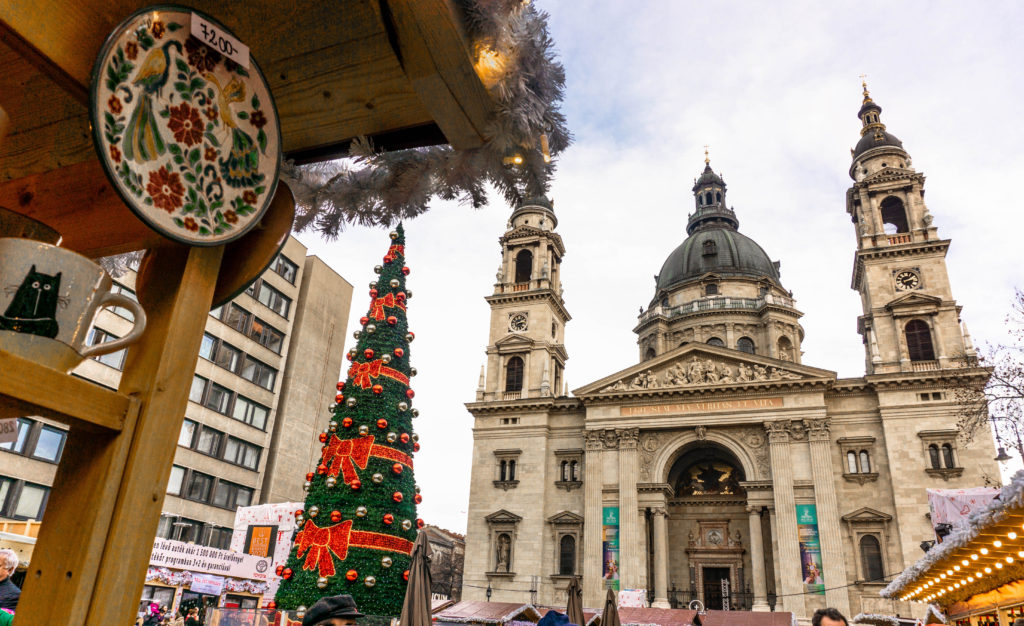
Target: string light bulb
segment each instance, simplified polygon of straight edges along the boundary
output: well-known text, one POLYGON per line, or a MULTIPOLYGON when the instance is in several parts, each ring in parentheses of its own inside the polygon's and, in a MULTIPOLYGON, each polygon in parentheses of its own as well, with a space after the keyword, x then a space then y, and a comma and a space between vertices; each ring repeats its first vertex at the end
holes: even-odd
POLYGON ((979 550, 980 554, 985 555, 987 555, 989 551, 988 550, 988 549, 983 547, 979 550))
POLYGON ((1002 542, 998 539, 993 541, 993 546, 997 548, 1003 547, 1002 546, 1002 542))
POLYGON ((971 560, 978 560, 979 557, 978 556, 976 553, 972 553, 970 556, 971 560))
POLYGON ((1017 538, 1017 533, 1012 531, 1007 534, 1008 539, 1013 540, 1017 538))

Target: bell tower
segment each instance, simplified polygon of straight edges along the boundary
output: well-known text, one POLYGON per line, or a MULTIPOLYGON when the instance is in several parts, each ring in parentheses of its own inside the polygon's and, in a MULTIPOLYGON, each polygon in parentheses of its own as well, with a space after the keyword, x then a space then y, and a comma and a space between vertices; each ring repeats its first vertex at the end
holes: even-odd
POLYGON ((564 395, 564 368, 568 356, 564 346, 564 326, 571 318, 564 305, 560 276, 560 267, 565 251, 561 236, 555 232, 558 221, 553 208, 553 202, 545 198, 525 198, 513 212, 508 222, 508 229, 499 240, 502 250, 501 263, 496 274, 494 293, 486 298, 491 308, 490 336, 488 341, 486 370, 482 371, 476 401, 488 401, 557 396, 564 395))
POLYGON ((944 259, 951 241, 941 238, 924 201, 924 175, 913 168, 911 159, 899 139, 887 131, 880 117, 882 109, 873 100, 863 83, 863 102, 858 114, 862 124, 861 138, 852 152, 852 162, 849 173, 855 182, 846 194, 846 206, 855 228, 857 244, 851 287, 861 295, 863 314, 858 319, 858 332, 862 335, 866 356, 866 373, 873 374, 937 370, 956 366, 961 359, 972 359, 975 354, 965 327, 960 323, 959 308, 952 294, 944 259))

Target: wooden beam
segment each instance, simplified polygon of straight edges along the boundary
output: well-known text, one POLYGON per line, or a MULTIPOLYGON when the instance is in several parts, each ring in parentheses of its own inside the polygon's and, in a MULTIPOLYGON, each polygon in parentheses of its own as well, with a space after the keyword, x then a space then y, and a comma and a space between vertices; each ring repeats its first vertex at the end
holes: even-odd
POLYGON ((73 376, 38 364, 28 359, 0 350, 0 406, 0 411, 6 416, 29 415, 39 415, 52 418, 67 424, 78 425, 90 431, 100 429, 111 432, 122 431, 126 417, 138 403, 134 399, 73 376))
POLYGON ((488 119, 494 105, 486 89, 475 72, 467 45, 455 15, 452 3, 447 0, 383 0, 384 18, 392 24, 396 37, 397 53, 406 75, 422 101, 453 147, 458 149, 479 147, 485 141, 488 119))

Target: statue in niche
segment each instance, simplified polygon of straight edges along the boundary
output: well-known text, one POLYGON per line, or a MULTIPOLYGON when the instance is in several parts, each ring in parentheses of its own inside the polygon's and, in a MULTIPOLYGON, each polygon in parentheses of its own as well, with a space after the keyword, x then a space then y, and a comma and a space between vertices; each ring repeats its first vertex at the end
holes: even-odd
POLYGON ((547 259, 545 259, 541 269, 541 278, 548 278, 549 274, 549 264, 547 259))
POLYGON ((730 540, 730 545, 735 546, 742 546, 742 536, 740 531, 736 530, 734 537, 730 540))
POLYGON ((496 563, 495 571, 505 573, 510 572, 510 537, 506 534, 501 534, 498 538, 497 546, 496 563))

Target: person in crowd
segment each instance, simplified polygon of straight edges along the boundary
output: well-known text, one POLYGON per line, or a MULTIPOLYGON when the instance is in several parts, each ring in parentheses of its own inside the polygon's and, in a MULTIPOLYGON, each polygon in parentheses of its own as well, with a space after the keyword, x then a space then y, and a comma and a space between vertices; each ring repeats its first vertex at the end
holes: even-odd
POLYGON ((184 626, 202 626, 199 616, 199 608, 193 607, 188 610, 187 616, 184 622, 184 626))
POLYGON ((344 594, 335 596, 320 598, 306 613, 301 626, 350 626, 356 624, 356 619, 364 616, 358 611, 356 604, 351 595, 344 594))
POLYGON ((19 558, 16 552, 10 549, 2 549, 0 552, 0 609, 9 609, 12 611, 16 611, 21 591, 13 582, 11 578, 19 564, 19 558))
POLYGON ((816 610, 811 619, 812 626, 849 626, 847 619, 837 609, 830 607, 816 610))

